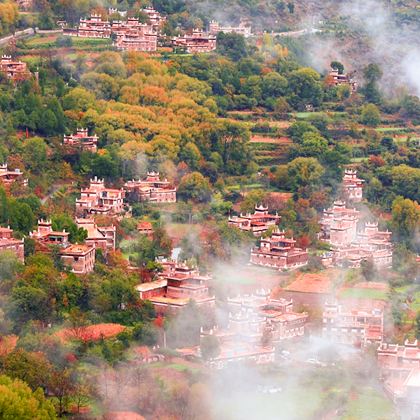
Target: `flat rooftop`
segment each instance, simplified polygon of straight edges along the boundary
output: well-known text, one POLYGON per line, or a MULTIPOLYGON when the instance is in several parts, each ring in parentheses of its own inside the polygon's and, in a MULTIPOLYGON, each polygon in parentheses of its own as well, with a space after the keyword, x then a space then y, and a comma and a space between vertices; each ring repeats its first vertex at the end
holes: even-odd
POLYGON ((165 279, 161 279, 163 280, 159 280, 150 282, 142 283, 136 286, 135 289, 139 292, 144 292, 153 290, 165 287, 167 286, 167 280, 165 279))

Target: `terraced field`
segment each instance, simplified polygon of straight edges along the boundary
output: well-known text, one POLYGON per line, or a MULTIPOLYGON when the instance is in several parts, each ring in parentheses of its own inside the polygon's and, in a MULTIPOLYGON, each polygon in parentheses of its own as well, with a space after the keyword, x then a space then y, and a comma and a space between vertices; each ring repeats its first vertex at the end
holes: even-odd
POLYGON ((287 159, 287 154, 292 143, 291 139, 283 136, 279 137, 269 136, 271 135, 256 134, 252 136, 250 143, 255 155, 257 163, 261 166, 268 166, 286 163, 287 159))

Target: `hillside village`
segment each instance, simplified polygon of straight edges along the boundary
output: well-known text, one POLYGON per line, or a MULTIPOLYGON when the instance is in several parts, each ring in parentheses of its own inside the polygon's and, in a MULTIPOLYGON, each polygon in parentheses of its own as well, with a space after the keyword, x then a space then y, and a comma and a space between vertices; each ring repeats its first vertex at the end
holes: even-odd
MULTIPOLYGON (((7 403, 0 394, 0 419, 9 408, 13 418, 138 419, 183 419, 252 418, 259 409, 265 418, 295 418, 416 419, 420 408, 420 99, 407 87, 396 86, 391 97, 382 83, 386 69, 376 62, 348 66, 337 57, 320 71, 303 62, 305 43, 318 32, 296 36, 294 2, 274 6, 287 27, 265 32, 257 20, 244 14, 225 20, 186 2, 105 3, 101 6, 9 1, 0 5, 1 30, 0 97, 0 387, 11 394, 7 403), (21 35, 12 28, 25 30, 33 26, 33 33, 21 35)), ((296 6, 296 15, 304 12, 304 4, 296 6)))

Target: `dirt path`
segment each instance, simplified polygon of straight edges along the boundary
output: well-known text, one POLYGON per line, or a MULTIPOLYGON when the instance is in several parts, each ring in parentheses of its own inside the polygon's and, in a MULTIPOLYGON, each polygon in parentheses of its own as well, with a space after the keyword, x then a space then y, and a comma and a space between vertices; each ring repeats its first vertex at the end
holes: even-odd
POLYGON ((49 193, 45 197, 41 199, 41 203, 44 204, 50 199, 51 199, 56 192, 61 188, 67 186, 67 187, 71 187, 71 184, 61 183, 57 184, 54 184, 51 189, 49 193))

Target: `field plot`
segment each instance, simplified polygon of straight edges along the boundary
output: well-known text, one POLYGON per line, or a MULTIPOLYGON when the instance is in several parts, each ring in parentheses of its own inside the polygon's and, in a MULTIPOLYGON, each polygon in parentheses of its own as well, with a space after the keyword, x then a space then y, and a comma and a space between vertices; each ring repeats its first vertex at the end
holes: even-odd
POLYGON ((291 139, 287 137, 273 137, 257 134, 251 136, 250 144, 251 143, 274 144, 285 145, 290 145, 293 143, 291 139))

